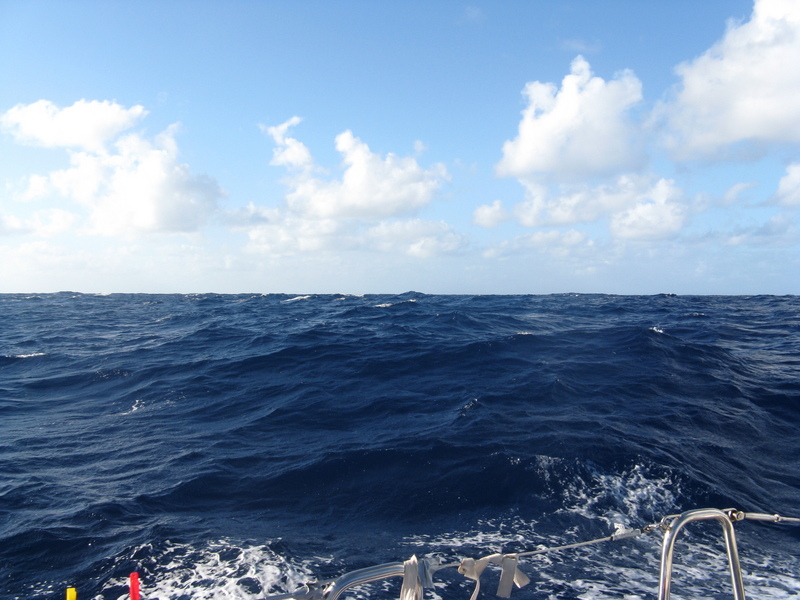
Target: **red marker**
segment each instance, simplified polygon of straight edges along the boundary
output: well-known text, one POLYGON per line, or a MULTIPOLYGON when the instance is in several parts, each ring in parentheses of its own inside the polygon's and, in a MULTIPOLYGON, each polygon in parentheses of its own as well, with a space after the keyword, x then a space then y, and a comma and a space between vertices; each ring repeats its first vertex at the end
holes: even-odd
POLYGON ((139 587, 139 577, 137 572, 130 573, 130 600, 140 600, 139 587))

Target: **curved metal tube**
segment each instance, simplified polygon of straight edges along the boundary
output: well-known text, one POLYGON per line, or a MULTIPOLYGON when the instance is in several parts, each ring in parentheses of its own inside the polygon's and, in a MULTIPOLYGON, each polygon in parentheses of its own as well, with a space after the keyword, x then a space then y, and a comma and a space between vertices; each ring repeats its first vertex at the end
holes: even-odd
POLYGON ((659 600, 669 600, 674 547, 677 536, 684 525, 693 521, 715 519, 722 525, 725 541, 733 589, 734 600, 745 600, 744 586, 733 524, 728 514, 718 509, 698 509, 685 512, 676 518, 664 536, 662 547, 661 567, 659 587, 659 600))
POLYGON ((346 573, 331 583, 325 591, 323 596, 325 600, 338 600, 342 593, 348 589, 357 585, 373 582, 392 577, 402 577, 404 574, 404 564, 399 562, 373 566, 346 573))

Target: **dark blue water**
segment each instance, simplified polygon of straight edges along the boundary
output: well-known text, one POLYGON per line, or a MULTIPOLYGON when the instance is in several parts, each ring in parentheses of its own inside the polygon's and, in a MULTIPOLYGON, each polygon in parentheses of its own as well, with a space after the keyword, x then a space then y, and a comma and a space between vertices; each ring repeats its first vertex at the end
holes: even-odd
MULTIPOLYGON (((450 560, 608 536, 615 522, 638 528, 682 510, 708 506, 800 516, 800 297, 444 296, 139 295, 0 295, 0 598, 63 598, 67 585, 77 586, 79 598, 118 599, 125 595, 124 577, 138 570, 146 599, 252 598, 289 590, 314 576, 325 578, 368 565, 436 554, 450 560)), ((656 534, 520 563, 535 583, 514 592, 513 598, 654 598, 660 537, 656 534)), ((800 527, 747 522, 736 525, 750 598, 789 598, 800 593, 800 527)), ((716 529, 700 524, 680 547, 673 597, 727 598, 729 586, 716 529)), ((468 600, 472 584, 443 571, 434 597, 468 600)), ((395 583, 358 592, 355 597, 398 597, 395 583)), ((487 583, 481 598, 493 598, 493 586, 487 583)))

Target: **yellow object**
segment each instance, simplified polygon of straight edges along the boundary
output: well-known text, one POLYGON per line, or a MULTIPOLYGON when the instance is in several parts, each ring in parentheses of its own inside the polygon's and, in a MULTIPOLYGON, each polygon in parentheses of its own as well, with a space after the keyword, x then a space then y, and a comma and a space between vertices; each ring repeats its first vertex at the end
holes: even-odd
POLYGON ((72 587, 68 587, 66 591, 66 600, 77 600, 77 592, 76 588, 72 587))

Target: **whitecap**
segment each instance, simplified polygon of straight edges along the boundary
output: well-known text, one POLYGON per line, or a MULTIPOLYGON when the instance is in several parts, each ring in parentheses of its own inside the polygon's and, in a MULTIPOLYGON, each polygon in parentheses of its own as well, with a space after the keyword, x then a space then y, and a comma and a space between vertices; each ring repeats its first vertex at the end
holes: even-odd
POLYGON ((312 297, 309 295, 305 295, 301 296, 298 296, 288 299, 280 301, 283 303, 287 303, 305 300, 309 299, 312 297))
MULTIPOLYGON (((239 544, 225 539, 208 542, 199 547, 181 543, 166 542, 164 547, 152 557, 158 566, 139 573, 142 597, 166 599, 189 598, 193 600, 251 600, 260 599, 267 595, 294 591, 313 578, 311 563, 291 560, 279 555, 266 545, 239 544)), ((126 586, 128 582, 126 578, 109 581, 107 587, 126 586)), ((150 544, 143 548, 148 555, 152 551, 150 544)))
POLYGON ((126 416, 131 414, 145 407, 145 403, 143 399, 136 399, 130 410, 122 413, 121 412, 122 416, 126 416))

